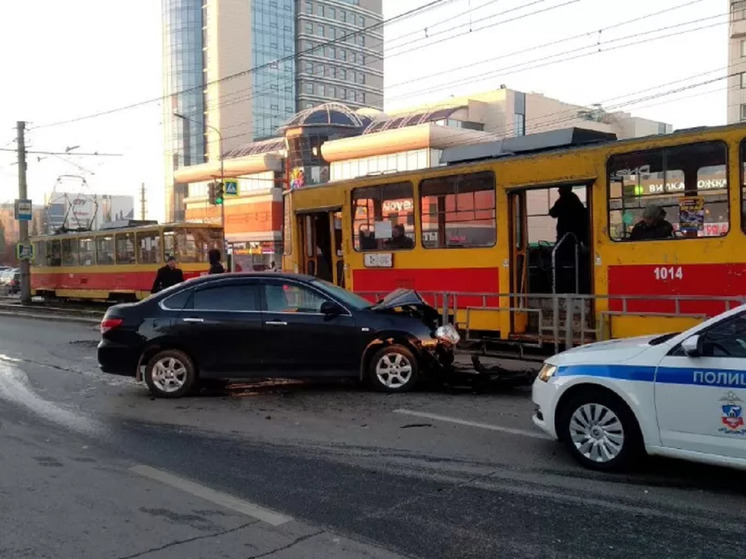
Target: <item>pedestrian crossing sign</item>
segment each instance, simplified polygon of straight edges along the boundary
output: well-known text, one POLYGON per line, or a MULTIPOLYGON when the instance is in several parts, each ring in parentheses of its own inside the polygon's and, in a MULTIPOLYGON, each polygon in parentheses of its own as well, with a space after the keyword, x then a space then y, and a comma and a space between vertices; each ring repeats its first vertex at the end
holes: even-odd
POLYGON ((224 195, 229 196, 230 194, 234 196, 238 194, 238 185, 237 181, 233 180, 225 180, 224 183, 224 195))

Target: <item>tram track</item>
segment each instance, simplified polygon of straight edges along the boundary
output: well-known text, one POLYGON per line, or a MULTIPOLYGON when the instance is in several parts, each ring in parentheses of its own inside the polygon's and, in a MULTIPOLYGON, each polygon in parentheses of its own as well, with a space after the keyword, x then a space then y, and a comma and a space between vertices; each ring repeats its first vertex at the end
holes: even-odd
POLYGON ((0 316, 16 316, 39 319, 72 321, 95 324, 99 323, 110 304, 102 303, 85 303, 79 302, 66 304, 66 303, 47 304, 39 301, 33 301, 28 305, 23 305, 18 298, 10 297, 0 297, 0 316))

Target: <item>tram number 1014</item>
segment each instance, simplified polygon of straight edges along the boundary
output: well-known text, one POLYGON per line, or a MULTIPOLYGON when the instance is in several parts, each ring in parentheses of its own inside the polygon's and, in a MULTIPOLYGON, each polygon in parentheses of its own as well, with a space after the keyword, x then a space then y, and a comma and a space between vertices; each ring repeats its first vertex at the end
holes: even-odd
POLYGON ((677 279, 682 280, 684 275, 683 270, 681 266, 676 267, 672 266, 667 267, 656 267, 654 270, 654 276, 657 281, 664 281, 677 279))

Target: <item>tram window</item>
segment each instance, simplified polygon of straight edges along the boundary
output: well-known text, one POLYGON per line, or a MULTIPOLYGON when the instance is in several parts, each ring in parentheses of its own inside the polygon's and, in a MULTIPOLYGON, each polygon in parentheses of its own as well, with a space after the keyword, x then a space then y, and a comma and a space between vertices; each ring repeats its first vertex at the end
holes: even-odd
POLYGON ((47 263, 46 250, 47 246, 47 242, 43 241, 37 241, 33 243, 34 247, 34 258, 31 265, 40 267, 45 265, 47 263))
POLYGON ((128 233, 124 234, 119 234, 115 236, 116 252, 116 260, 117 264, 132 264, 136 263, 135 254, 134 233, 128 233))
POLYGON ((742 231, 746 232, 746 140, 742 140, 740 147, 741 191, 741 225, 742 231))
POLYGON ((160 263, 162 259, 161 256, 160 235, 160 231, 151 231, 147 232, 137 233, 138 263, 143 264, 153 264, 160 263))
POLYGON ((727 181, 727 148, 723 142, 707 142, 611 156, 608 162, 609 194, 609 234, 613 241, 663 240, 685 238, 720 237, 726 235, 729 229, 729 211, 727 181))
POLYGON ((423 180, 420 185, 421 205, 422 242, 425 248, 470 248, 495 246, 496 240, 496 210, 494 173, 488 172, 478 172, 469 174, 440 177, 423 180))
POLYGON ((179 262, 190 263, 199 263, 208 261, 207 255, 209 250, 213 248, 220 248, 222 237, 221 229, 213 228, 179 228, 164 231, 164 253, 169 256, 174 255, 179 262))
POLYGON ((411 250, 415 246, 413 188, 411 183, 405 182, 378 186, 357 188, 352 191, 354 247, 356 251, 392 250, 411 250))
POLYGON ((53 240, 48 242, 46 254, 48 266, 61 266, 61 245, 60 240, 53 240))
POLYGON ((97 237, 96 242, 97 264, 101 265, 114 264, 115 260, 114 259, 114 237, 110 235, 97 237))
POLYGON ((80 265, 89 266, 95 264, 95 255, 93 238, 84 238, 82 239, 78 239, 78 252, 80 265))
POLYGON ((77 245, 77 239, 64 239, 61 241, 62 253, 62 266, 74 266, 78 264, 77 245))

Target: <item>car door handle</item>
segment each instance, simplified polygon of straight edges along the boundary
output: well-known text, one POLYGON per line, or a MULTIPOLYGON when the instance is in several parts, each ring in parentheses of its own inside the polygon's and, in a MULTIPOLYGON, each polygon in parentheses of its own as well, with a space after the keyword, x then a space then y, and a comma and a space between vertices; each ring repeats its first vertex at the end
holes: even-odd
POLYGON ((194 323, 200 323, 204 322, 204 319, 200 318, 182 318, 183 322, 194 323))
POLYGON ((286 326, 287 324, 287 322, 283 321, 269 321, 265 322, 266 325, 281 326, 286 326))

